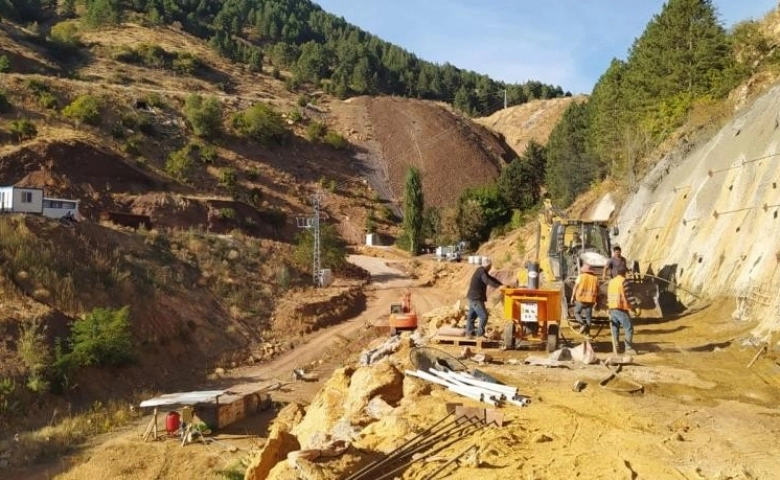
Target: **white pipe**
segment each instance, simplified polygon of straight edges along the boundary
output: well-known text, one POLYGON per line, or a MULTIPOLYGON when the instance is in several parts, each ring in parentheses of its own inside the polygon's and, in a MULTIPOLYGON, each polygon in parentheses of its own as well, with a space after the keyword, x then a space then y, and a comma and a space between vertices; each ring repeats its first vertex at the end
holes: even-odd
POLYGON ((458 374, 451 372, 443 372, 447 377, 445 378, 452 378, 457 382, 479 387, 491 391, 500 393, 510 398, 517 395, 517 387, 492 383, 479 380, 470 376, 467 376, 463 374, 458 374))
POLYGON ((495 406, 498 406, 500 399, 497 399, 494 392, 489 392, 474 386, 464 385, 458 385, 421 370, 413 371, 407 370, 404 372, 408 375, 426 380, 445 387, 450 390, 463 396, 495 406))

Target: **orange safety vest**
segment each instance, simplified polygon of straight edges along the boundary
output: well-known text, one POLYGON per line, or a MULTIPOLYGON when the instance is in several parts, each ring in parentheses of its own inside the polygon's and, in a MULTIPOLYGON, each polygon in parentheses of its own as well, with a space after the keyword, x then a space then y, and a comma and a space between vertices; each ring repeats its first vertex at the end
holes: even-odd
POLYGON ((590 272, 580 274, 574 296, 575 300, 585 303, 596 303, 598 295, 598 277, 590 272))
POLYGON ((608 308, 627 311, 631 308, 625 294, 624 287, 625 277, 619 275, 610 280, 608 287, 608 308))

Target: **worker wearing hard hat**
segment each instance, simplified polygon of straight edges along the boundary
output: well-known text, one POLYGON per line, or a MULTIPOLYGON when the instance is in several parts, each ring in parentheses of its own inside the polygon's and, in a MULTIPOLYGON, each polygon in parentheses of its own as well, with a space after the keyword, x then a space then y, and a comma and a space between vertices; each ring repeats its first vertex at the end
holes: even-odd
POLYGON ((626 278, 627 269, 625 264, 620 263, 615 268, 616 276, 609 281, 608 288, 608 304, 611 327, 613 350, 614 354, 618 355, 619 337, 619 330, 621 326, 624 331, 624 335, 625 353, 633 355, 637 354, 633 347, 633 326, 629 315, 629 311, 638 309, 639 305, 632 293, 630 283, 626 278))
POLYGON ((592 319, 592 314, 593 308, 597 301, 598 295, 599 280, 595 273, 589 264, 585 263, 581 268, 580 273, 575 282, 573 290, 573 299, 575 303, 574 312, 574 316, 576 320, 581 326, 579 332, 584 335, 589 336, 592 319), (580 316, 584 313, 584 319, 580 316))
POLYGON ((485 331, 488 319, 488 313, 485 304, 487 297, 487 287, 488 285, 494 288, 501 288, 505 286, 497 279, 489 274, 492 264, 489 258, 483 257, 481 261, 481 265, 476 269, 471 278, 467 294, 467 298, 469 306, 466 321, 466 336, 470 337, 474 337, 474 323, 476 318, 479 318, 479 324, 476 332, 477 336, 481 337, 485 335, 485 331))

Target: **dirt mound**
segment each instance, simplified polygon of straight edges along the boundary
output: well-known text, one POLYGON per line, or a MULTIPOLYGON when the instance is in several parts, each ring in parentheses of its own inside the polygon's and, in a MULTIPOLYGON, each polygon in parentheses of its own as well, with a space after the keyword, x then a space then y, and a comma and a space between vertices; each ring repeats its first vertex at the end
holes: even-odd
POLYGON ((421 171, 426 206, 452 206, 465 188, 486 184, 495 180, 506 162, 514 158, 514 153, 498 136, 460 116, 444 106, 426 101, 388 97, 370 98, 364 97, 352 101, 364 103, 372 128, 373 138, 379 142, 385 167, 381 173, 389 184, 395 199, 402 198, 405 175, 408 168, 415 167, 421 171))
POLYGON ((125 193, 134 194, 164 188, 164 183, 153 176, 127 163, 121 155, 83 139, 73 138, 60 140, 42 140, 33 142, 0 155, 0 184, 36 187, 44 187, 46 196, 55 197, 81 199, 81 212, 88 217, 95 216, 102 209, 115 209, 119 207, 112 199, 112 195, 125 193))
POLYGON ((571 103, 584 101, 586 97, 578 96, 535 101, 501 110, 488 117, 476 118, 475 122, 503 135, 508 145, 518 154, 522 154, 529 142, 533 140, 543 145, 547 143, 548 137, 566 109, 571 103))

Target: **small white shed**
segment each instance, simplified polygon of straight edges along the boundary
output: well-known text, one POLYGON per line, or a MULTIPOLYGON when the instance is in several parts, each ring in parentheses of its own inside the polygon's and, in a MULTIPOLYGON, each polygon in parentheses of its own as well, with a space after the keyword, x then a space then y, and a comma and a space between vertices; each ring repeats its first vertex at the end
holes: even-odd
POLYGON ((368 246, 380 246, 381 244, 379 239, 379 235, 375 233, 370 233, 366 234, 366 240, 365 245, 368 246))
POLYGON ((8 186, 10 187, 0 187, 0 212, 13 213, 30 213, 43 214, 43 202, 44 192, 42 188, 8 186))

